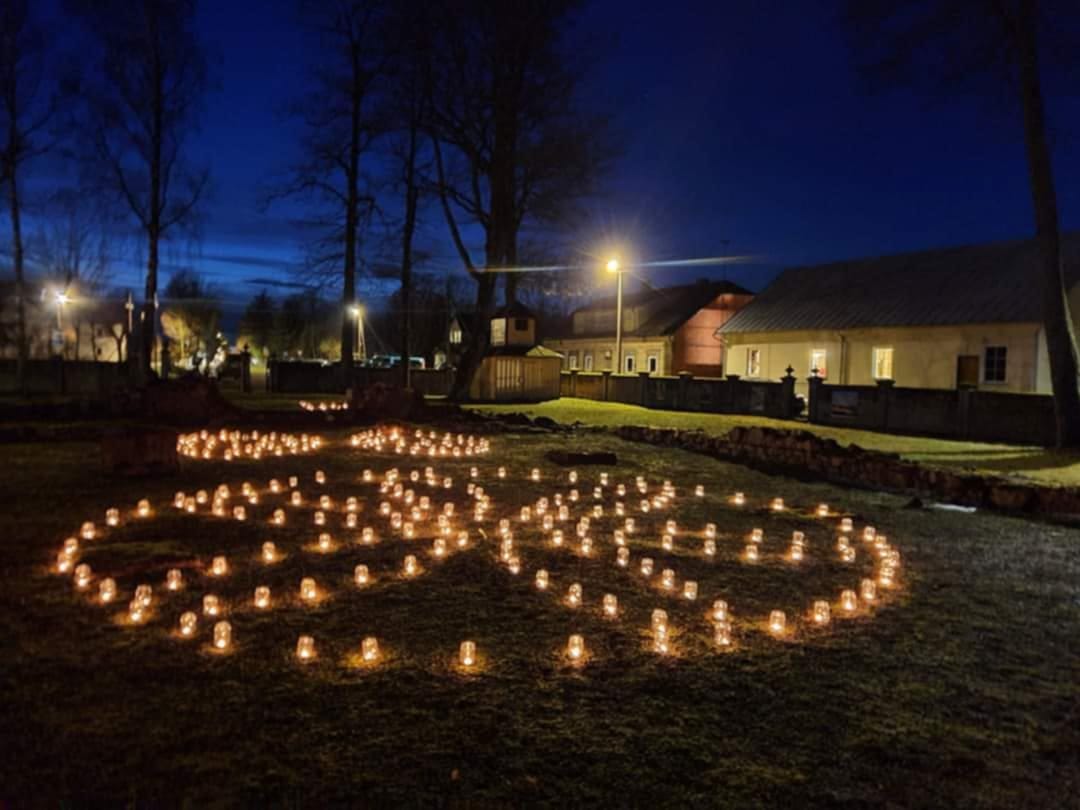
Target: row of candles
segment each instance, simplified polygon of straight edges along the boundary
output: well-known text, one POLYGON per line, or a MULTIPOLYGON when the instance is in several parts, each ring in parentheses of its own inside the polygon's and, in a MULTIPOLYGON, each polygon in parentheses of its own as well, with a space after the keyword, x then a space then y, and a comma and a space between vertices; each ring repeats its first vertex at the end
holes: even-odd
MULTIPOLYGON (((449 451, 430 455, 450 455, 453 448, 472 447, 475 452, 488 452, 487 442, 448 434, 439 442, 435 435, 417 431, 412 437, 411 454, 419 456, 425 447, 449 451)), ((403 433, 374 431, 352 437, 353 446, 382 451, 391 449, 387 442, 393 441, 393 452, 402 453, 406 439, 403 433)), ((899 563, 899 553, 887 545, 886 539, 867 527, 863 539, 873 542, 880 552, 882 585, 890 585, 899 563)), ((385 474, 379 488, 395 497, 410 500, 401 484, 399 471, 395 468, 385 474)), ((476 513, 480 518, 490 506, 490 497, 474 483, 479 474, 475 467, 470 470, 469 492, 477 500, 476 513)), ((149 586, 139 586, 131 607, 131 619, 137 623, 145 614, 149 586)), ((671 482, 665 482, 660 495, 642 503, 643 511, 647 511, 646 502, 662 509, 669 505, 675 493, 671 482)), ((77 552, 78 540, 68 538, 57 567, 67 572, 77 552)), ((175 505, 193 512, 192 503, 205 503, 210 496, 201 490, 194 497, 178 493, 175 505)), ((811 615, 815 624, 827 624, 830 616, 829 602, 821 600, 814 603, 811 615)), ((845 536, 853 530, 850 518, 843 518, 838 546, 842 553, 854 553, 845 536)), ((782 634, 787 626, 783 611, 773 611, 768 622, 771 632, 782 634)), ((76 565, 75 582, 80 589, 88 586, 92 577, 88 564, 76 565)), ((674 521, 667 521, 661 543, 665 550, 672 550, 676 528, 674 521)), ((857 610, 855 591, 845 590, 841 596, 841 609, 849 613, 857 610)), ((106 579, 100 583, 102 602, 115 599, 116 587, 114 580, 106 579)), ((866 579, 860 586, 864 602, 874 602, 876 588, 874 580, 866 579)), ((415 575, 421 569, 414 555, 407 555, 402 566, 404 576, 415 575)), ((618 547, 617 562, 625 568, 629 555, 617 529, 615 536, 618 547)), ((509 520, 500 521, 500 530, 504 533, 503 556, 512 569, 520 570, 520 561, 506 560, 508 548, 505 535, 509 520)), ((305 580, 301 585, 301 600, 315 599, 314 580, 305 580)), ((607 594, 602 602, 605 615, 617 614, 617 602, 613 594, 607 594)), ((256 590, 256 607, 269 607, 269 589, 263 586, 256 590)), ((219 577, 227 572, 227 562, 220 556, 211 563, 211 573, 219 577)), ((660 582, 666 590, 674 589, 674 570, 663 569, 660 582)), ((682 596, 692 600, 697 598, 697 582, 683 582, 682 596)), ((581 602, 580 584, 575 583, 568 594, 567 603, 574 607, 581 602)), ((440 528, 448 529, 454 505, 448 501, 440 518, 440 528)), ((365 565, 355 568, 356 584, 365 584, 371 577, 365 565)), ((214 616, 218 610, 216 597, 208 595, 204 603, 204 612, 214 616)), ((717 641, 724 635, 730 644, 730 624, 717 620, 717 641)), ((97 531, 89 520, 82 526, 80 534, 85 539, 93 539, 97 531)), ((437 558, 446 552, 446 541, 438 536, 433 544, 433 553, 437 558)), ((106 514, 106 525, 119 525, 119 511, 113 507, 106 514)), ((406 524, 391 512, 391 525, 407 537, 406 524)), ((136 506, 136 515, 146 518, 152 512, 145 499, 136 506)), ((715 524, 706 526, 706 554, 711 540, 715 551, 715 524)), ((537 588, 547 589, 548 572, 541 570, 536 573, 537 588)), ((263 560, 272 561, 276 553, 273 542, 263 546, 263 560)), ((221 485, 215 493, 215 504, 231 496, 226 485, 221 485)), ((257 492, 246 482, 240 491, 253 502, 257 502, 257 492)), ((756 548, 763 538, 762 530, 753 530, 748 548, 756 548)), ((803 535, 797 531, 793 537, 792 556, 803 547, 803 535)), ((440 481, 429 466, 425 471, 425 481, 434 487, 440 481)), ((601 486, 594 489, 594 497, 602 498, 602 488, 608 486, 607 473, 601 473, 601 486)), ((177 589, 180 571, 169 572, 168 588, 177 589)), ((560 519, 569 519, 569 511, 556 493, 560 519)), ((348 498, 345 509, 348 516, 355 516, 356 498, 348 498)), ((324 532, 319 539, 319 549, 327 550, 332 540, 324 532)), ((532 509, 524 506, 519 515, 523 523, 532 519, 532 509)), ((652 560, 644 557, 641 570, 649 576, 652 572, 652 560)), ((782 511, 785 507, 781 498, 770 501, 772 511, 782 511)), ((540 498, 535 509, 542 516, 546 510, 547 498, 540 498)), ((247 436, 257 441, 257 434, 223 434, 238 441, 247 436)), ((425 495, 421 500, 420 518, 431 504, 425 495)), ((745 495, 737 493, 731 500, 737 505, 745 505, 745 495)), ((829 514, 828 506, 820 505, 814 512, 821 517, 829 514)), ((533 468, 528 476, 531 481, 541 480, 538 468, 533 468)), ((648 488, 640 475, 635 483, 643 494, 648 488)), ((366 483, 374 482, 374 474, 365 469, 363 478, 366 483)), ((318 471, 315 476, 317 484, 325 484, 325 473, 318 471)), ((320 497, 320 506, 330 507, 329 495, 320 497)), ((467 545, 467 533, 459 533, 459 546, 467 545)), ((281 492, 280 483, 271 481, 271 492, 281 492)), ((699 497, 704 496, 704 486, 698 485, 693 492, 699 497)), ((419 470, 410 472, 410 481, 419 481, 419 470)), ((577 483, 577 472, 568 473, 569 483, 577 483)), ((552 515, 547 513, 544 522, 545 529, 550 528, 552 515)), ((571 503, 578 500, 576 490, 566 496, 571 503)), ((633 532, 633 518, 627 518, 626 529, 633 532)), ((500 466, 496 476, 506 478, 506 469, 500 466)), ((380 514, 386 515, 388 502, 380 504, 380 514)), ((452 487, 452 479, 441 480, 446 488, 452 487)), ((616 492, 625 494, 625 485, 619 483, 616 492)), ((299 482, 293 476, 288 483, 294 488, 299 482)), ((586 516, 582 519, 587 536, 588 520, 586 516)), ((298 491, 293 490, 292 501, 297 502, 298 491)), ((364 533, 370 541, 370 528, 364 533)), ((415 508, 411 516, 419 517, 415 508)))
POLYGON ((297 403, 301 409, 310 412, 323 412, 344 411, 348 410, 349 406, 348 402, 343 400, 339 401, 332 400, 328 401, 320 401, 314 402, 305 400, 301 400, 297 403))
POLYGON ((219 453, 223 460, 228 461, 245 457, 257 460, 267 457, 280 457, 288 455, 305 455, 319 450, 323 442, 320 436, 296 435, 286 433, 253 431, 247 432, 222 430, 215 434, 206 430, 178 436, 177 452, 183 456, 195 459, 208 460, 215 458, 219 453))

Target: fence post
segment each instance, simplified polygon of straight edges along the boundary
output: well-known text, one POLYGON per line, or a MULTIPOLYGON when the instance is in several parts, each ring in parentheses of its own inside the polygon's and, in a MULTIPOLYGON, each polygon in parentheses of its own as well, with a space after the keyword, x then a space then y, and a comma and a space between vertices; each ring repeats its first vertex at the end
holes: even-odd
POLYGON ((648 371, 637 371, 639 382, 639 404, 644 407, 651 407, 651 398, 649 390, 650 379, 650 375, 648 371))
POLYGON ((577 397, 577 387, 578 369, 570 369, 570 397, 577 397))
POLYGON ((808 378, 807 420, 812 423, 817 423, 819 420, 819 410, 822 404, 822 392, 823 379, 815 373, 808 378))
POLYGON ((602 370, 603 381, 602 392, 602 398, 606 403, 610 398, 610 379, 612 372, 610 369, 602 370))
POLYGON ((679 379, 678 383, 676 409, 679 410, 689 410, 688 393, 689 395, 689 383, 693 376, 692 372, 685 371, 681 371, 677 374, 679 379))
POLYGON ((889 414, 895 381, 890 379, 880 379, 876 381, 879 388, 879 411, 880 423, 879 428, 883 431, 888 431, 889 427, 889 414))
POLYGON ((970 420, 972 408, 974 404, 975 394, 976 388, 967 385, 958 387, 957 392, 958 397, 957 402, 957 419, 959 430, 959 437, 965 439, 969 438, 970 432, 970 420))
POLYGON ((241 388, 244 393, 251 393, 252 389, 251 378, 251 352, 248 344, 244 344, 241 354, 241 388))
POLYGON ((780 380, 781 386, 780 418, 785 419, 791 419, 794 412, 794 388, 795 380, 793 367, 789 365, 785 370, 785 376, 780 380))

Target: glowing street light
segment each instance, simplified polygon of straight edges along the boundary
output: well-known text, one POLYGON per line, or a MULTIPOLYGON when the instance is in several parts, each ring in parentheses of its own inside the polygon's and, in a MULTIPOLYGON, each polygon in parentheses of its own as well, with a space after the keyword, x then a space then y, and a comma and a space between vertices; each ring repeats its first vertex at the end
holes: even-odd
POLYGON ((349 307, 349 314, 356 322, 356 349, 360 360, 366 359, 366 347, 364 339, 363 321, 364 313, 364 307, 357 305, 353 305, 349 307))

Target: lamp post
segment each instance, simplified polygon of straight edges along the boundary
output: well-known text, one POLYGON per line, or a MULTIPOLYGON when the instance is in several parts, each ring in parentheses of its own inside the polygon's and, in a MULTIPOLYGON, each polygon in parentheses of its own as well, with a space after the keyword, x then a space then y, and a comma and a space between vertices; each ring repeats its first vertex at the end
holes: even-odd
POLYGON ((611 257, 606 264, 607 271, 615 274, 617 281, 616 314, 616 346, 613 370, 617 373, 621 371, 622 359, 622 319, 623 275, 620 268, 620 264, 617 258, 611 257))
POLYGON ((356 322, 356 348, 359 359, 362 361, 366 359, 366 348, 364 339, 363 322, 364 311, 362 306, 355 305, 350 308, 350 313, 356 322))

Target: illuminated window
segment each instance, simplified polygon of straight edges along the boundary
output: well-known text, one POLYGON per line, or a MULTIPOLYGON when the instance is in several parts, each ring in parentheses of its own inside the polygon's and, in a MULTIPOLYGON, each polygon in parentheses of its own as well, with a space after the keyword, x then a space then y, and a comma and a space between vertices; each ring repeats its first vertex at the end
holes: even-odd
POLYGON ((574 351, 569 353, 568 358, 569 368, 573 370, 578 368, 578 356, 576 351, 574 351))
POLYGON ((463 334, 460 326, 455 322, 451 327, 449 334, 449 342, 453 345, 461 345, 463 338, 463 334))
POLYGON ((993 382, 1000 383, 1006 382, 1007 346, 987 346, 984 352, 983 375, 983 381, 989 383, 993 382))
POLYGON ((506 320, 503 318, 492 319, 490 330, 491 344, 495 346, 505 345, 506 341, 506 320))
POLYGON ((585 353, 583 359, 584 371, 593 371, 593 353, 585 353))
POLYGON ((631 353, 626 353, 624 360, 624 369, 626 373, 633 373, 635 370, 635 355, 631 353))
POLYGON ((760 377, 760 350, 749 348, 747 351, 746 375, 752 378, 760 377))
POLYGON ((875 379, 880 379, 889 380, 893 379, 893 347, 875 347, 873 350, 873 375, 875 379))
POLYGON ((650 354, 647 359, 647 368, 649 373, 652 374, 657 373, 659 368, 659 360, 658 356, 654 354, 650 354))
POLYGON ((810 370, 812 374, 816 371, 816 375, 821 378, 827 378, 827 351, 824 349, 812 349, 810 355, 810 370))

